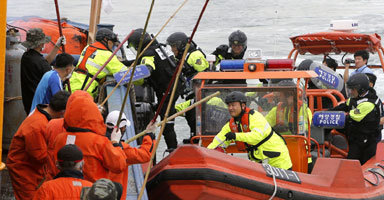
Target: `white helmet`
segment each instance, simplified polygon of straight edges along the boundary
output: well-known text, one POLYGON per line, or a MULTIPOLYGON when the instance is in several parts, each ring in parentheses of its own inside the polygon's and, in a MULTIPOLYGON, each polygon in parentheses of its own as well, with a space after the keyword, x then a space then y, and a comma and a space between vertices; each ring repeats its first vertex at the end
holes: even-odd
MULTIPOLYGON (((114 128, 114 126, 116 126, 120 111, 116 110, 109 113, 106 119, 106 124, 108 128, 114 128)), ((127 119, 125 114, 123 112, 122 114, 121 121, 119 126, 121 126, 118 128, 121 128, 125 126, 130 126, 130 121, 128 120, 127 119)))

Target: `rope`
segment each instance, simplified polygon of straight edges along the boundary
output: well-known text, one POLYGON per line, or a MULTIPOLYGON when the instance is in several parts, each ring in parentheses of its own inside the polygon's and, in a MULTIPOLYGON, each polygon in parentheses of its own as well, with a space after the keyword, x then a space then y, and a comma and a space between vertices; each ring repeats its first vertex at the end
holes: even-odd
POLYGON ((272 173, 274 185, 274 191, 272 195, 269 199, 270 200, 272 200, 275 196, 277 192, 277 185, 276 178, 274 173, 272 173))
POLYGON ((376 179, 376 183, 371 182, 371 181, 366 178, 363 179, 366 180, 366 181, 374 186, 378 186, 380 181, 378 175, 379 174, 371 169, 369 169, 368 172, 370 172, 374 175, 376 179))
POLYGON ((5 102, 9 102, 15 100, 22 100, 22 96, 17 96, 15 97, 5 97, 5 102))
POLYGON ((110 80, 112 81, 105 81, 99 88, 98 102, 99 106, 104 99, 105 93, 105 87, 112 84, 116 84, 116 81, 114 80, 110 80))

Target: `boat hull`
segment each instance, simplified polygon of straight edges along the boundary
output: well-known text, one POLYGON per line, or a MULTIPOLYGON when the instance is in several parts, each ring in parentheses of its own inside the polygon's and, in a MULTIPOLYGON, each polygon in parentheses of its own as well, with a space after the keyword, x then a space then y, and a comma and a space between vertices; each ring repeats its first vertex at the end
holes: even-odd
MULTIPOLYGON (((150 199, 268 199, 273 195, 275 188, 275 184, 272 177, 268 176, 262 165, 244 159, 238 158, 212 150, 192 145, 185 145, 180 147, 154 167, 151 172, 147 188, 150 199)), ((358 161, 354 160, 327 158, 318 158, 318 159, 312 174, 296 173, 301 182, 298 182, 276 179, 276 185, 277 187, 275 199, 384 199, 384 179, 380 175, 376 180, 368 170, 373 167, 383 164, 382 159, 376 156, 367 164, 361 167, 358 161), (365 178, 374 182, 378 181, 378 185, 375 186, 364 180, 365 178)), ((381 143, 379 146, 383 147, 381 143)))

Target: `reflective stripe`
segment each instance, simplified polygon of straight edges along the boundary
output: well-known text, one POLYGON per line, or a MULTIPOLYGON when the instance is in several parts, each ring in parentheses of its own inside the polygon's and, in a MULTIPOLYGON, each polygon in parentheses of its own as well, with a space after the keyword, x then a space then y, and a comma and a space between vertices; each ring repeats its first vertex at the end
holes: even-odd
POLYGON ((266 123, 264 129, 263 133, 264 132, 267 131, 269 127, 270 127, 268 123, 266 123))
POLYGON ((78 63, 79 65, 82 61, 84 57, 85 56, 80 56, 79 61, 78 59, 78 63))
POLYGON ((263 130, 262 132, 260 129, 259 129, 255 127, 256 128, 251 129, 258 132, 263 136, 264 136, 263 130))
POLYGON ((167 122, 165 123, 167 124, 174 124, 174 121, 169 121, 167 122))
MULTIPOLYGON (((89 59, 88 59, 86 63, 86 65, 89 65, 94 67, 99 70, 103 67, 102 66, 96 63, 95 63, 89 59)), ((110 72, 105 68, 101 71, 107 74, 110 72)))
POLYGON ((266 125, 265 123, 264 131, 259 130, 261 129, 256 128, 256 127, 251 130, 254 130, 258 132, 263 136, 264 136, 264 133, 268 130, 269 126, 268 122, 266 125))
POLYGON ((368 98, 364 98, 359 100, 358 99, 357 104, 361 104, 361 103, 369 101, 368 100, 368 98))

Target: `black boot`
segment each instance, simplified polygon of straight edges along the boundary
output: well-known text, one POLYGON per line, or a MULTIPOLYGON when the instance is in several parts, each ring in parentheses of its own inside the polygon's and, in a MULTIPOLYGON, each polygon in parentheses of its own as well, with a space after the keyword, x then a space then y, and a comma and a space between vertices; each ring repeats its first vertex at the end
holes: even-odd
POLYGON ((163 133, 166 144, 168 149, 176 149, 177 147, 177 141, 176 134, 174 130, 174 126, 173 122, 175 121, 171 121, 171 123, 167 123, 166 125, 163 133))

